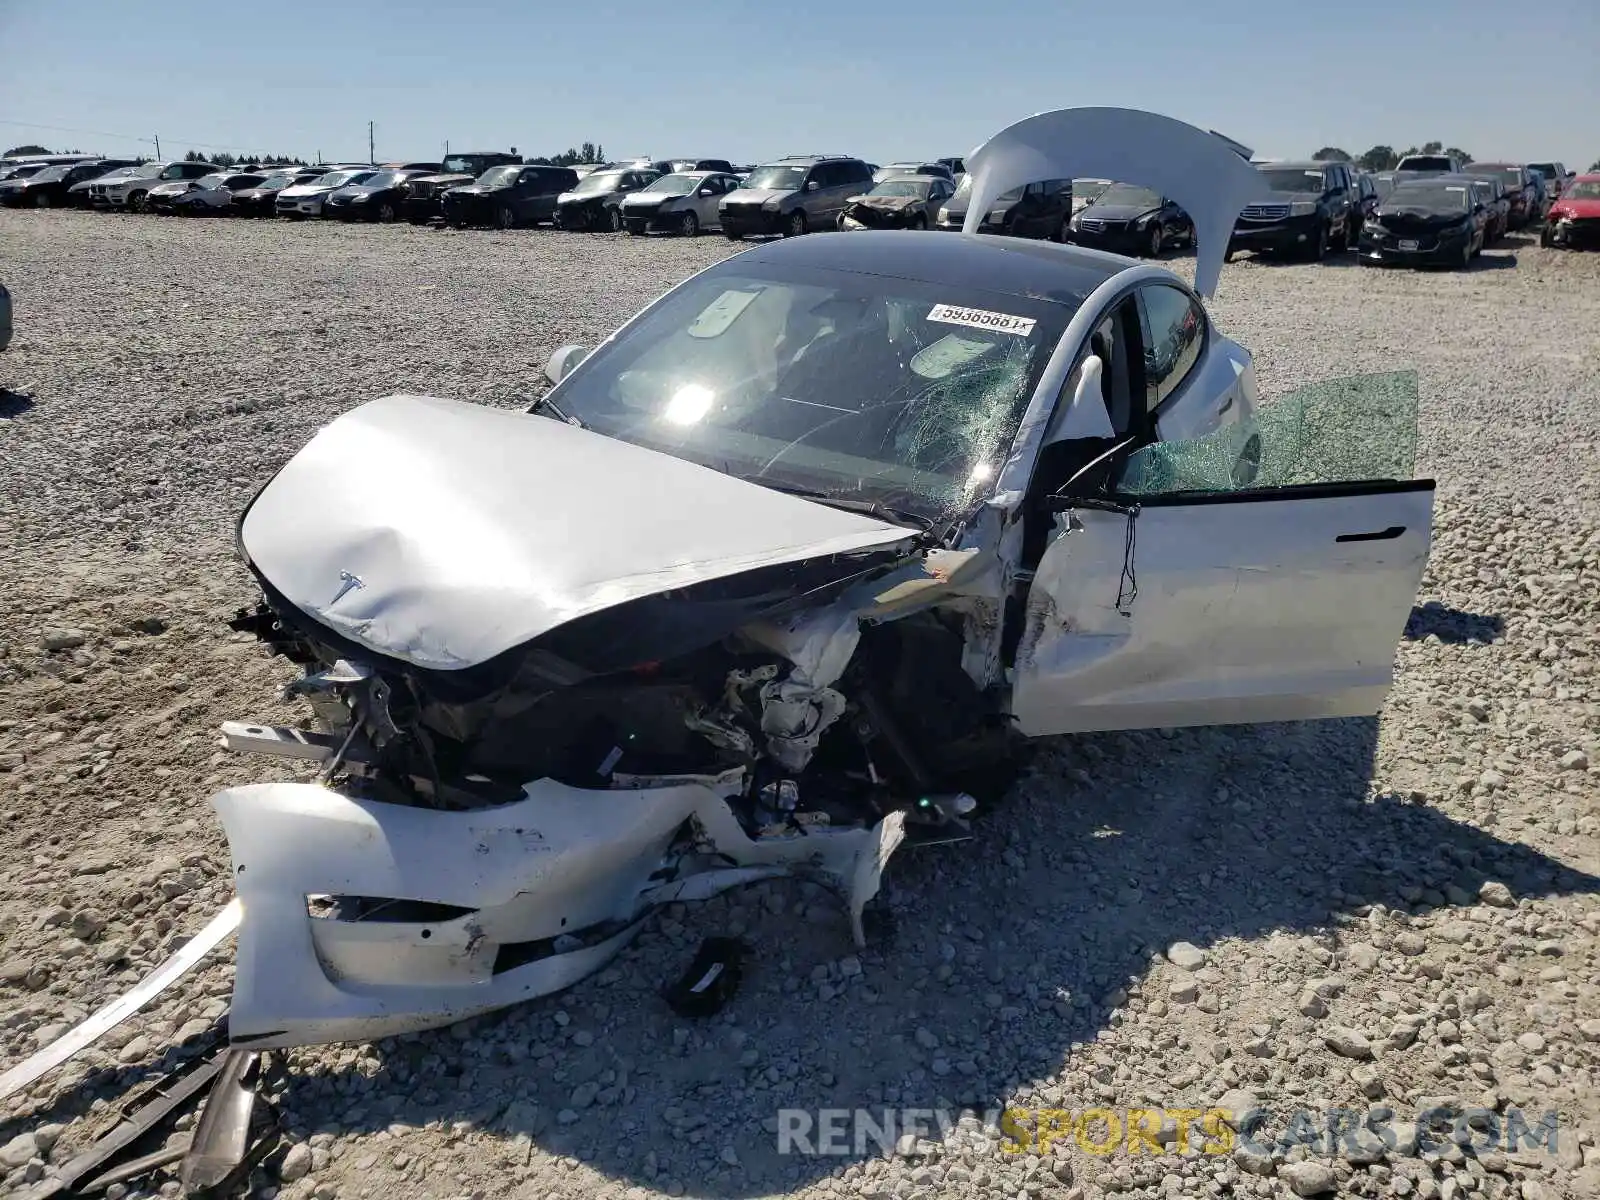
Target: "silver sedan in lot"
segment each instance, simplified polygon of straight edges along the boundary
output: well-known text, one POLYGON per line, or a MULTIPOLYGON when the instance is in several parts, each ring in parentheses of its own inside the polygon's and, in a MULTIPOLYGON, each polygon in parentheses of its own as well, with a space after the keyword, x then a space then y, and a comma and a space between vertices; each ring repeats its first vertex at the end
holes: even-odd
POLYGON ((739 178, 731 173, 715 171, 687 171, 661 177, 637 192, 625 196, 619 205, 624 228, 632 235, 642 235, 651 230, 668 230, 692 237, 705 228, 720 228, 718 206, 725 195, 739 186, 739 178))

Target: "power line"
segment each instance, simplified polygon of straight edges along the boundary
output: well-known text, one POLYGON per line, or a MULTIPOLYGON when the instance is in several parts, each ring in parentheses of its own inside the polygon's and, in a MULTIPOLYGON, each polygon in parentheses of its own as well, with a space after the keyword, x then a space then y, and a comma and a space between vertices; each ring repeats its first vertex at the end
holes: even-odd
MULTIPOLYGON (((0 119, 0 125, 102 137, 148 144, 159 145, 159 137, 148 137, 72 127, 0 119)), ((185 138, 175 138, 169 135, 167 140, 170 144, 183 143, 192 148, 226 151, 237 151, 249 148, 236 144, 217 144, 185 138)))

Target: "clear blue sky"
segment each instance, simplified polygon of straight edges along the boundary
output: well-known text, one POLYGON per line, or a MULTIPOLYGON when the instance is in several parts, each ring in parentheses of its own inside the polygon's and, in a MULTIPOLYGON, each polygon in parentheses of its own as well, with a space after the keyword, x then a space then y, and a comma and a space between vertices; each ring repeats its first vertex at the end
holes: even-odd
POLYGON ((805 3, 661 0, 321 0, 156 0, 0 0, 0 147, 27 142, 119 153, 154 149, 131 139, 159 134, 166 157, 194 148, 365 159, 367 120, 376 120, 379 158, 437 158, 447 138, 454 149, 518 147, 524 154, 548 154, 591 139, 613 156, 703 154, 746 160, 806 151, 854 153, 873 160, 964 153, 1010 121, 1043 109, 1100 103, 1145 108, 1223 131, 1269 156, 1302 156, 1330 143, 1357 155, 1376 142, 1404 148, 1436 138, 1485 160, 1558 158, 1579 171, 1600 157, 1600 0, 1387 0, 1180 3, 1175 0, 987 0, 811 0, 805 3))

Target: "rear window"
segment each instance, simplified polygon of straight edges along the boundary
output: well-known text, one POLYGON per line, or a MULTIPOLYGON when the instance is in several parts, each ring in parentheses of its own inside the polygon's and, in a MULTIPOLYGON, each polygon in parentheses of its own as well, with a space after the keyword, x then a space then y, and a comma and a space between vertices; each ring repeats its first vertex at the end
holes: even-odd
POLYGON ((1401 170, 1425 170, 1448 171, 1453 170, 1453 165, 1450 159, 1444 156, 1419 155, 1408 157, 1402 161, 1401 170))

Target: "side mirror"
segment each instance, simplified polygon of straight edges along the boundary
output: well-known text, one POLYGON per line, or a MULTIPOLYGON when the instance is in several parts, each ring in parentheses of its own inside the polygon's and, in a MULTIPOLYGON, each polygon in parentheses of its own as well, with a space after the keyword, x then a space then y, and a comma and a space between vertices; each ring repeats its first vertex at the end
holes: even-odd
POLYGON ((701 197, 708 197, 716 194, 712 188, 708 187, 703 187, 698 190, 697 195, 701 197))
POLYGON ((804 190, 808 192, 812 192, 819 190, 820 186, 819 182, 815 180, 810 180, 806 182, 804 190))
POLYGON ((570 344, 559 348, 552 353, 544 369, 545 378, 553 385, 558 384, 589 354, 589 348, 578 344, 570 344))
POLYGON ((1090 354, 1079 366, 1073 376, 1071 400, 1059 407, 1042 444, 1085 439, 1108 439, 1115 437, 1115 430, 1110 420, 1103 387, 1103 362, 1096 354, 1090 354))

